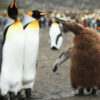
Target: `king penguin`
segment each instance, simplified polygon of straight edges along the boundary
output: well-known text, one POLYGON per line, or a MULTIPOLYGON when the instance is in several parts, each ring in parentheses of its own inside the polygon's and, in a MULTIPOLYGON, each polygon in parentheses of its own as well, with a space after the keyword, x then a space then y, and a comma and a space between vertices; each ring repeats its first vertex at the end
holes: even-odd
MULTIPOLYGON (((23 75, 22 82, 23 86, 22 87, 25 91, 26 97, 27 99, 31 98, 31 92, 34 84, 36 73, 36 68, 38 55, 39 45, 39 22, 38 20, 43 16, 49 13, 45 12, 41 12, 37 10, 33 10, 35 11, 28 12, 28 14, 24 16, 24 19, 23 17, 22 22, 25 34, 25 44, 24 59, 24 64, 23 75)), ((21 91, 18 93, 21 94, 21 91)))
POLYGON ((50 46, 52 50, 59 50, 61 47, 63 41, 62 32, 62 23, 61 25, 58 21, 54 21, 51 25, 49 32, 50 40, 50 46))
MULTIPOLYGON (((1 71, 2 59, 2 55, 3 45, 5 40, 4 36, 5 38, 5 34, 7 29, 10 25, 14 23, 14 20, 9 18, 7 18, 6 23, 5 21, 4 27, 0 35, 0 74, 1 76, 1 71)), ((1 100, 1 90, 0 92, 0 100, 1 100)))
POLYGON ((8 94, 9 92, 10 100, 16 100, 16 96, 17 92, 21 89, 22 83, 21 85, 22 81, 22 74, 23 66, 24 50, 24 34, 23 27, 21 23, 17 18, 18 12, 18 8, 16 2, 16 0, 14 0, 8 7, 8 8, 7 12, 9 17, 15 21, 13 23, 13 20, 11 24, 11 21, 10 20, 11 25, 10 23, 5 29, 4 34, 3 32, 4 36, 3 47, 2 53, 2 57, 1 74, 0 79, 1 85, 0 83, 1 93, 1 100, 7 100, 9 99, 8 94))

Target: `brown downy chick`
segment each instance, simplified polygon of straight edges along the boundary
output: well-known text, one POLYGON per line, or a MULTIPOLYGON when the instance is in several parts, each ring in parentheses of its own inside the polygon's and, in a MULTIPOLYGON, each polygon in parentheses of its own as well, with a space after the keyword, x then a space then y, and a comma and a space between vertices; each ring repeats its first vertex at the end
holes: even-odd
POLYGON ((69 30, 75 34, 74 38, 73 39, 73 45, 71 53, 71 61, 70 78, 72 87, 75 88, 79 89, 79 93, 76 95, 84 95, 83 88, 87 88, 85 89, 90 90, 92 88, 93 90, 91 94, 95 95, 96 93, 96 89, 99 88, 100 88, 100 34, 96 31, 93 29, 88 28, 76 23, 72 21, 64 22, 66 21, 59 20, 59 22, 63 23, 69 30))

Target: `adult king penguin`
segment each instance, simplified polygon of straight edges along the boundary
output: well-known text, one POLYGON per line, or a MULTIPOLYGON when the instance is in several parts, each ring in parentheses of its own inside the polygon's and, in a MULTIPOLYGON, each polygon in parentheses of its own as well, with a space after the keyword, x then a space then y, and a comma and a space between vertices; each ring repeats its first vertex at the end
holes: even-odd
MULTIPOLYGON (((84 89, 87 89, 85 90, 90 91, 92 89, 91 93, 88 95, 96 95, 97 88, 98 89, 100 89, 100 60, 99 62, 100 56, 100 34, 96 31, 87 27, 85 27, 72 21, 68 21, 66 22, 62 20, 58 19, 55 19, 58 21, 64 24, 70 31, 74 33, 73 44, 71 48, 71 55, 68 57, 71 57, 71 61, 70 76, 71 84, 72 86, 75 90, 78 89, 78 92, 73 94, 76 96, 80 96, 84 95, 84 89)), ((62 55, 62 61, 61 60, 56 63, 53 70, 55 72, 57 69, 57 65, 58 63, 58 67, 60 62, 65 61, 64 60, 65 58, 65 55, 62 55)))
MULTIPOLYGON (((22 81, 23 85, 23 89, 25 89, 26 98, 28 99, 31 98, 31 92, 34 84, 36 73, 36 68, 38 55, 39 45, 39 22, 38 20, 43 16, 49 13, 44 12, 41 12, 37 10, 33 10, 35 11, 28 12, 28 13, 22 20, 24 30, 25 34, 25 49, 24 54, 25 52, 24 57, 24 62, 23 77, 22 81)), ((21 90, 19 93, 19 98, 21 94, 21 90)))
POLYGON ((6 28, 3 34, 4 34, 4 40, 3 45, 2 58, 1 75, 0 79, 1 83, 0 89, 1 87, 1 100, 8 100, 8 94, 7 96, 8 92, 10 96, 10 100, 16 100, 16 96, 17 92, 21 89, 22 75, 23 64, 24 52, 24 34, 23 27, 20 21, 18 19, 17 21, 18 9, 16 2, 16 0, 14 0, 8 7, 8 11, 7 9, 8 16, 14 20, 14 23, 13 23, 6 28))
POLYGON ((61 47, 63 41, 62 32, 62 26, 58 21, 54 21, 51 25, 49 32, 50 40, 50 46, 52 50, 59 50, 61 47))

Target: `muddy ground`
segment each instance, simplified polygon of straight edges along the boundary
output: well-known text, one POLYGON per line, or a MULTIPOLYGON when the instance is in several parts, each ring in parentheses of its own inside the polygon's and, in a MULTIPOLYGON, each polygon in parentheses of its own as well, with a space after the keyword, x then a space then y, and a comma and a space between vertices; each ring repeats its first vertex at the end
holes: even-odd
POLYGON ((62 52, 72 44, 72 40, 73 34, 71 32, 67 33, 64 35, 63 34, 64 39, 63 44, 60 50, 58 51, 52 51, 50 48, 49 41, 48 43, 49 39, 49 28, 44 28, 46 29, 41 29, 40 32, 40 45, 38 61, 38 65, 36 79, 35 84, 33 90, 33 94, 34 100, 85 100, 83 99, 88 100, 100 100, 100 96, 94 97, 87 97, 89 96, 82 97, 67 97, 70 92, 72 92, 72 90, 70 82, 70 60, 69 60, 61 65, 56 73, 53 73, 52 70, 53 65, 55 61, 62 52))

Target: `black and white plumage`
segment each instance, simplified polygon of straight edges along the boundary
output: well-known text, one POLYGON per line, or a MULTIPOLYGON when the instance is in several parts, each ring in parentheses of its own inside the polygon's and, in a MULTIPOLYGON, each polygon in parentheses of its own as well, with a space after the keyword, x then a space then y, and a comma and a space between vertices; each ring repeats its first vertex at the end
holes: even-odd
POLYGON ((54 50, 59 50, 61 47, 63 41, 62 32, 62 27, 60 23, 55 22, 53 23, 52 24, 49 31, 50 41, 50 48, 54 50))
POLYGON ((16 96, 15 96, 20 89, 21 89, 22 83, 22 74, 23 66, 24 50, 24 33, 22 23, 18 20, 17 19, 18 11, 16 1, 14 0, 11 5, 8 6, 8 12, 7 10, 8 16, 12 19, 8 19, 8 21, 6 22, 2 36, 3 37, 2 44, 2 63, 1 67, 0 84, 2 100, 8 100, 7 94, 9 93, 10 95, 10 100, 16 99, 16 96))
POLYGON ((28 13, 22 20, 24 30, 25 34, 25 43, 24 58, 24 67, 23 71, 22 84, 23 82, 22 87, 22 89, 25 89, 26 94, 26 98, 30 98, 31 96, 31 91, 33 88, 35 80, 36 74, 36 68, 38 56, 39 44, 39 21, 38 21, 40 17, 41 17, 46 14, 48 13, 44 13, 36 10, 35 11, 29 12, 28 13))

